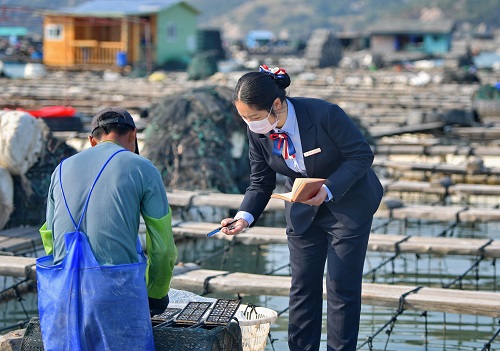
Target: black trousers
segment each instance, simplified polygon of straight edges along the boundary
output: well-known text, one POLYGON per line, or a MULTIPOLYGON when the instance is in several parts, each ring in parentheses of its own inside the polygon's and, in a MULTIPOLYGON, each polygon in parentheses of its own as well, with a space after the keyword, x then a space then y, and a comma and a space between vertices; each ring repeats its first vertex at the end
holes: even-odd
POLYGON ((303 234, 297 235, 292 232, 288 232, 288 244, 290 255, 292 282, 290 291, 289 312, 289 331, 288 342, 290 351, 312 351, 319 350, 321 334, 323 295, 323 282, 325 262, 327 262, 326 286, 327 294, 327 351, 355 351, 358 337, 361 305, 361 289, 363 268, 372 221, 371 219, 354 230, 347 228, 337 221, 326 206, 322 205, 309 229, 303 234))

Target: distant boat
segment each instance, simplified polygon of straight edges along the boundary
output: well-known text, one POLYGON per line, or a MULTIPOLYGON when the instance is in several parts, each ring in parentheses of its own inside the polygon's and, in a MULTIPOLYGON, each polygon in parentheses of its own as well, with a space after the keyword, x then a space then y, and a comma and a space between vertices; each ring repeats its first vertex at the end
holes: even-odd
POLYGON ((473 58, 475 66, 479 69, 491 69, 500 70, 500 52, 482 52, 473 58))
POLYGON ((76 109, 70 106, 55 105, 57 106, 48 106, 33 110, 34 109, 29 110, 21 108, 16 109, 20 111, 24 111, 37 118, 42 118, 48 126, 50 130, 55 131, 83 131, 83 124, 78 114, 76 109))
POLYGON ((42 63, 29 62, 9 61, 0 60, 0 74, 9 78, 17 79, 18 78, 39 78, 45 76, 47 73, 45 67, 42 63))
POLYGON ((75 108, 66 106, 61 106, 48 106, 44 107, 34 110, 28 110, 20 108, 17 108, 17 110, 24 111, 29 113, 33 116, 39 118, 63 117, 71 117, 75 116, 76 112, 77 112, 75 108))

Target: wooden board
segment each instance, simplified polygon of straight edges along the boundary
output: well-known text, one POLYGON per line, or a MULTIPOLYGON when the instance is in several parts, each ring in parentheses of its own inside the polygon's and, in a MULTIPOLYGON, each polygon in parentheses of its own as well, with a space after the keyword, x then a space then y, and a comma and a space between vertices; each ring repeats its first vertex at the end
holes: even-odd
MULTIPOLYGON (((496 240, 492 241, 489 245, 485 246, 490 240, 489 239, 429 237, 430 236, 414 236, 408 237, 404 235, 386 234, 371 233, 367 250, 371 251, 390 252, 395 252, 397 247, 401 253, 413 253, 443 255, 458 255, 479 256, 484 253, 485 257, 490 258, 500 258, 500 241, 496 240)), ((234 236, 228 236, 220 232, 212 237, 212 239, 233 240, 240 242, 246 245, 287 244, 286 232, 284 228, 264 227, 255 226, 241 233, 234 236)), ((217 226, 217 224, 197 222, 179 222, 173 229, 174 237, 206 238, 206 234, 217 226)))
POLYGON ((373 164, 374 166, 391 168, 401 171, 420 171, 437 173, 456 174, 471 174, 494 175, 500 175, 500 167, 484 167, 484 169, 472 172, 469 172, 465 165, 456 165, 441 163, 433 163, 398 161, 394 161, 392 160, 375 158, 373 164))
POLYGON ((34 227, 30 226, 28 227, 21 227, 11 228, 0 231, 0 250, 6 254, 20 254, 28 252, 33 252, 37 249, 41 247, 42 241, 39 232, 39 227, 34 227))
MULTIPOLYGON (((418 219, 444 221, 454 221, 458 219, 463 222, 485 222, 500 221, 500 209, 482 208, 469 208, 462 206, 441 206, 419 205, 408 205, 392 209, 388 209, 381 206, 375 214, 376 218, 390 218, 403 220, 408 219, 418 219)), ((192 192, 167 192, 170 206, 175 206, 186 207, 189 203, 193 206, 202 206, 219 207, 233 209, 238 209, 242 199, 243 195, 238 195, 214 193, 207 194, 192 192)), ((410 182, 389 183, 385 181, 385 186, 393 189, 404 186, 408 189, 423 190, 426 192, 432 192, 439 193, 444 190, 437 185, 434 189, 434 185, 418 184, 410 182)), ((271 199, 265 211, 284 211, 284 201, 275 199, 271 199)), ((483 187, 478 186, 478 193, 484 193, 488 185, 481 186, 483 187)), ((499 187, 494 187, 496 191, 500 191, 499 187)))
POLYGON ((0 276, 7 276, 29 278, 36 278, 35 258, 28 257, 12 256, 0 256, 0 276))
MULTIPOLYGON (((211 270, 204 270, 200 269, 183 274, 174 276, 171 286, 175 288, 202 293, 206 287, 208 293, 221 294, 235 294, 288 296, 291 282, 290 277, 278 276, 269 276, 243 273, 211 270)), ((500 317, 500 293, 469 291, 423 287, 415 293, 410 294, 405 298, 403 308, 420 311, 433 311, 451 313, 490 316, 495 318, 500 317)), ((398 308, 400 304, 400 297, 404 294, 413 290, 416 286, 363 283, 362 300, 363 304, 382 306, 394 308, 398 308)), ((326 289, 324 289, 324 298, 326 298, 326 289)))

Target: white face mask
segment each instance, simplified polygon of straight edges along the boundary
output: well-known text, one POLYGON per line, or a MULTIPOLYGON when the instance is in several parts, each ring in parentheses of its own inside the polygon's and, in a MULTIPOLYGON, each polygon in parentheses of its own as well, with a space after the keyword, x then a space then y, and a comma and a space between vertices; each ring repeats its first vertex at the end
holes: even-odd
POLYGON ((270 124, 269 119, 270 114, 272 111, 272 106, 266 118, 256 121, 250 121, 244 120, 245 122, 248 126, 251 131, 258 134, 265 134, 276 128, 276 127, 278 123, 278 118, 276 118, 276 120, 274 124, 270 124))

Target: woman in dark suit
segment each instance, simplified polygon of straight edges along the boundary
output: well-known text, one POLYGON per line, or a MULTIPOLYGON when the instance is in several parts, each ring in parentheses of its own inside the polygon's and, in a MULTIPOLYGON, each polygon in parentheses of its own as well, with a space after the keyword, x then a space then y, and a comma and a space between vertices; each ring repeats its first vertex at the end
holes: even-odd
MULTIPOLYGON (((285 211, 292 280, 290 292, 288 342, 290 350, 319 350, 321 333, 324 266, 327 261, 326 287, 327 293, 327 310, 328 350, 355 350, 358 336, 361 302, 362 273, 373 216, 381 201, 383 190, 378 178, 371 167, 374 156, 370 147, 359 130, 340 107, 325 101, 311 98, 288 98, 285 90, 290 84, 290 78, 284 69, 270 69, 263 64, 258 72, 251 72, 242 76, 236 85, 233 98, 236 109, 248 126, 249 154, 251 169, 250 183, 235 219, 240 219, 231 226, 221 229, 227 235, 237 234, 249 226, 253 226, 265 208, 276 185, 276 173, 287 176, 285 187, 289 192, 296 177, 323 178, 327 180, 315 197, 301 203, 285 202, 285 211)), ((221 225, 225 226, 232 218, 221 220, 221 225)))

